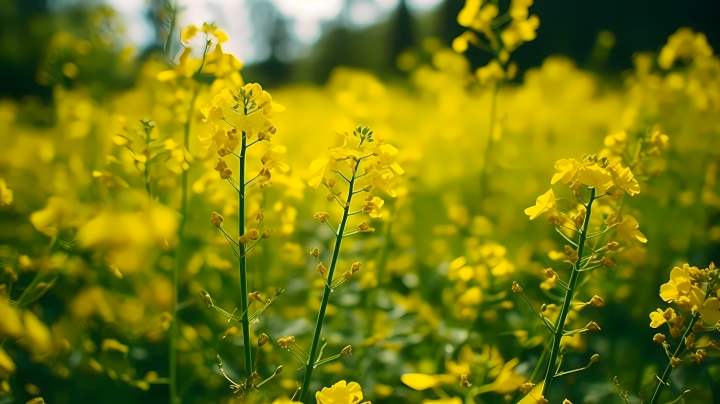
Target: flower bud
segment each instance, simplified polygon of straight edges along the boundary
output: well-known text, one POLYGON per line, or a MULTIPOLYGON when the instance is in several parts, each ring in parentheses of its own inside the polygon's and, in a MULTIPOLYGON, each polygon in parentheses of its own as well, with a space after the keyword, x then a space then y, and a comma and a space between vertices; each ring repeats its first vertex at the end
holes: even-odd
POLYGON ((316 268, 319 273, 324 277, 325 276, 327 272, 327 268, 321 263, 319 263, 316 268))
POLYGON ((618 249, 620 244, 612 240, 608 240, 606 244, 607 249, 611 251, 614 251, 618 249))
POLYGON ((679 367, 682 361, 682 360, 676 357, 672 357, 670 361, 670 365, 674 368, 675 368, 679 367))
POLYGON ((352 274, 352 272, 351 271, 347 271, 343 274, 343 278, 346 280, 349 280, 351 278, 352 274))
POLYGON ((222 223, 224 220, 222 216, 216 212, 213 212, 211 215, 211 223, 216 227, 220 227, 222 223))
POLYGON ((687 335, 684 342, 688 349, 692 349, 695 345, 695 334, 691 332, 688 336, 687 335))
POLYGON ((601 330, 599 326, 593 321, 591 321, 585 328, 589 331, 599 331, 601 330))
POLYGON ((523 290, 517 282, 513 281, 512 288, 511 288, 513 292, 514 293, 518 294, 523 292, 523 290))
POLYGON ((259 336, 258 343, 258 347, 261 347, 266 344, 269 340, 269 338, 267 334, 263 333, 259 336))
POLYGON ((359 271, 362 264, 360 263, 362 262, 356 262, 351 265, 351 271, 353 274, 359 271))
POLYGON ((661 343, 665 342, 665 338, 664 334, 658 333, 656 334, 655 334, 653 338, 653 342, 657 343, 661 343))
POLYGON ((596 295, 591 299, 590 304, 594 307, 600 308, 604 307, 605 304, 603 299, 596 295))
POLYGON ((520 385, 519 390, 524 394, 528 394, 534 387, 536 385, 530 382, 527 382, 520 385))
POLYGON ((249 296, 249 300, 251 303, 255 301, 259 301, 261 300, 261 296, 259 291, 254 291, 256 292, 249 293, 248 298, 249 296))
POLYGON ((351 345, 347 345, 341 352, 341 354, 344 356, 351 355, 352 353, 352 349, 351 345))
POLYGON ((567 245, 565 247, 565 252, 569 262, 574 264, 578 261, 579 257, 577 251, 574 250, 571 246, 567 245))
POLYGON ((330 215, 326 212, 319 212, 314 214, 314 219, 320 222, 324 222, 328 219, 330 215))
POLYGON ((320 253, 318 248, 314 248, 310 253, 310 255, 317 259, 319 257, 319 253, 320 253))
POLYGON ((468 378, 466 374, 461 374, 460 379, 460 386, 468 388, 469 388, 473 385, 470 383, 469 384, 468 378))
POLYGON ((265 239, 271 237, 274 232, 273 230, 267 230, 262 234, 262 238, 265 239))
POLYGON ((328 195, 327 193, 326 200, 328 201, 332 201, 334 197, 335 196, 331 193, 329 193, 328 195))
POLYGON ((264 220, 264 218, 265 218, 263 209, 261 208, 256 216, 256 221, 260 222, 264 220))
POLYGON ((590 363, 591 364, 598 362, 600 360, 600 356, 599 354, 595 354, 591 356, 590 363))
POLYGON ((336 183, 336 182, 334 178, 329 178, 327 182, 328 182, 328 185, 331 189, 336 183))
POLYGON ((276 375, 281 373, 283 369, 283 366, 281 365, 276 369, 275 374, 276 375))
POLYGON ((375 229, 370 227, 367 223, 368 222, 363 221, 357 228, 360 232, 375 232, 375 229))
POLYGON ((248 241, 248 239, 247 235, 241 235, 238 240, 239 244, 245 245, 248 241))
POLYGON ((208 292, 204 290, 200 290, 202 291, 200 292, 202 301, 206 303, 211 305, 212 304, 212 300, 208 292))
POLYGON ((219 355, 216 355, 216 359, 217 365, 218 365, 221 370, 222 368, 222 361, 219 355))
POLYGON ((541 270, 543 275, 544 276, 549 279, 551 279, 555 277, 556 276, 556 272, 551 268, 546 268, 548 269, 543 269, 541 270))
POLYGON ((255 229, 251 229, 247 234, 247 236, 249 239, 254 241, 258 239, 259 237, 259 232, 255 229))

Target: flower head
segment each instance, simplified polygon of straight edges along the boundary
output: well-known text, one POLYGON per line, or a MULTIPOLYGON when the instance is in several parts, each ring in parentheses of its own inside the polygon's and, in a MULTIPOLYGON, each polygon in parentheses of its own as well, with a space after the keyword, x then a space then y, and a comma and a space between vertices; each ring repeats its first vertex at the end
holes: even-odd
POLYGON ((525 209, 525 214, 529 216, 531 221, 535 219, 544 213, 552 210, 557 207, 556 200, 552 188, 548 192, 538 197, 536 201, 536 205, 525 209))
POLYGON ((331 388, 323 388, 322 391, 316 393, 316 398, 317 404, 357 404, 362 400, 363 396, 360 385, 355 382, 347 383, 344 380, 334 384, 331 388))

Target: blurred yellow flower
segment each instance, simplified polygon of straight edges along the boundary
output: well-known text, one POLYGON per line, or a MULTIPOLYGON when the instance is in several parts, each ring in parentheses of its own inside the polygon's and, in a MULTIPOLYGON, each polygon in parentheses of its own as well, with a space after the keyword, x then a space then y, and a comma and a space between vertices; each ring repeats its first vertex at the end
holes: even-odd
POLYGON ((437 387, 443 384, 452 384, 456 382, 457 378, 451 375, 428 375, 417 373, 411 373, 409 374, 405 374, 401 376, 401 381, 409 387, 415 390, 420 391, 437 387))
POLYGON ((12 203, 13 199, 13 191, 7 188, 7 186, 4 180, 5 179, 0 178, 0 206, 8 205, 12 203))

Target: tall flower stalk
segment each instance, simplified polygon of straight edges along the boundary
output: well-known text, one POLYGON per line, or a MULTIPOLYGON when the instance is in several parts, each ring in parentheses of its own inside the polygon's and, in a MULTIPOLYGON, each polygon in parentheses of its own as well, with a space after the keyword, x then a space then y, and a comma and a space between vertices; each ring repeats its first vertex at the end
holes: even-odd
MULTIPOLYGON (((632 196, 640 192, 640 188, 629 168, 623 168, 619 161, 612 162, 606 157, 599 158, 595 155, 583 155, 581 160, 565 159, 557 161, 555 165, 557 172, 550 183, 562 182, 568 184, 578 202, 576 206, 566 200, 573 210, 568 215, 558 209, 557 200, 566 198, 556 198, 552 189, 537 199, 536 205, 524 211, 532 220, 548 212, 548 223, 552 224, 559 235, 569 244, 565 245, 569 274, 568 282, 560 280, 560 274, 551 268, 543 269, 543 274, 550 282, 565 289, 565 295, 556 323, 546 316, 546 305, 537 313, 518 283, 513 282, 512 291, 520 295, 533 309, 540 320, 551 332, 551 347, 543 384, 537 402, 546 403, 554 379, 585 370, 600 359, 598 355, 593 355, 587 366, 572 370, 561 370, 564 355, 561 345, 561 338, 601 330, 593 320, 584 327, 577 329, 567 329, 568 315, 575 307, 592 306, 598 308, 604 307, 604 300, 597 295, 587 302, 573 301, 579 293, 579 281, 583 272, 599 268, 617 266, 612 254, 621 246, 610 238, 601 244, 602 239, 616 230, 618 237, 630 241, 647 242, 646 238, 638 229, 639 225, 631 215, 623 216, 618 207, 607 201, 610 209, 615 209, 614 213, 604 218, 602 222, 595 225, 596 231, 590 232, 591 221, 603 218, 597 214, 593 217, 594 206, 606 195, 612 195, 615 200, 624 192, 632 196)), ((528 393, 534 389, 531 381, 521 386, 521 391, 528 393)))
POLYGON ((236 191, 238 200, 238 220, 237 239, 229 235, 223 227, 223 217, 215 212, 211 215, 211 223, 220 230, 238 261, 238 267, 240 298, 240 314, 230 313, 215 305, 209 294, 203 290, 201 297, 209 306, 228 318, 233 327, 240 323, 242 330, 245 370, 245 377, 243 382, 235 382, 224 373, 222 362, 218 355, 218 366, 236 392, 256 389, 280 372, 281 367, 271 376, 258 384, 257 361, 253 357, 253 346, 259 348, 267 342, 269 337, 265 334, 261 335, 256 344, 251 341, 250 327, 275 299, 284 291, 279 287, 274 296, 270 298, 255 312, 250 312, 251 304, 256 301, 262 302, 260 291, 250 293, 248 286, 248 270, 246 255, 263 240, 270 237, 274 231, 270 230, 260 233, 259 226, 264 219, 262 208, 255 216, 255 228, 248 228, 246 206, 246 195, 249 188, 256 185, 263 187, 271 185, 272 172, 276 169, 286 171, 290 168, 280 161, 285 157, 285 147, 277 145, 270 148, 261 159, 262 166, 258 174, 253 178, 247 181, 247 157, 251 147, 262 142, 268 142, 277 131, 270 121, 276 111, 281 111, 285 108, 274 102, 270 94, 263 90, 259 84, 247 84, 238 91, 226 88, 213 98, 212 103, 204 105, 201 109, 206 117, 205 121, 210 123, 208 131, 199 138, 206 147, 217 147, 218 161, 215 168, 221 179, 225 180, 236 191), (238 158, 238 172, 235 178, 224 157, 238 158))
POLYGON ((328 190, 327 200, 336 202, 343 211, 337 229, 330 222, 330 214, 326 212, 319 212, 314 215, 315 219, 328 226, 336 237, 329 269, 321 262, 319 249, 315 248, 310 254, 318 261, 317 270, 324 282, 324 291, 308 355, 295 344, 295 337, 285 337, 278 341, 281 347, 286 348, 303 364, 306 370, 300 389, 299 402, 307 402, 314 369, 318 366, 351 353, 351 346, 345 347, 340 354, 323 359, 322 355, 326 344, 320 347, 321 334, 331 293, 360 270, 361 262, 356 262, 340 277, 335 276, 342 243, 345 238, 360 233, 370 233, 376 231, 364 220, 351 230, 347 230, 350 217, 367 212, 371 218, 381 217, 384 201, 370 193, 377 187, 385 191, 394 197, 395 193, 388 186, 388 182, 395 176, 405 172, 395 161, 398 150, 378 137, 367 127, 358 126, 351 135, 347 133, 337 135, 335 146, 329 149, 330 158, 314 160, 311 165, 312 177, 309 184, 316 189, 322 183, 328 190), (367 193, 362 206, 353 211, 353 196, 360 193, 367 193), (337 181, 345 181, 347 185, 347 195, 342 197, 343 192, 336 185, 337 181), (362 165, 363 173, 358 173, 362 165))

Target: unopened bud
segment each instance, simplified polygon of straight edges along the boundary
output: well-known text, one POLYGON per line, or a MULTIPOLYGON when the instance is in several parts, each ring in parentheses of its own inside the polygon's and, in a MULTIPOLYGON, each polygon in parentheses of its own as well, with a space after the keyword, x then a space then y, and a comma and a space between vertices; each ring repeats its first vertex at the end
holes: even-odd
POLYGON ((593 321, 591 321, 586 327, 587 330, 590 331, 599 331, 601 330, 599 326, 593 321))
POLYGON ((326 200, 328 201, 332 201, 334 197, 335 196, 331 193, 329 193, 328 195, 327 193, 326 200))
POLYGON ((359 271, 362 264, 360 263, 362 262, 356 262, 351 265, 351 271, 353 274, 359 271))
POLYGON ((665 342, 666 338, 664 335, 665 334, 658 333, 656 334, 655 334, 653 338, 653 342, 657 343, 661 343, 665 342))
POLYGON ((341 352, 341 354, 344 356, 351 355, 352 353, 352 349, 351 345, 347 345, 341 352))
POLYGON ((460 379, 460 386, 468 388, 469 388, 473 385, 470 383, 469 384, 468 378, 466 374, 461 374, 460 379))
POLYGON ((600 356, 599 354, 595 354, 591 356, 590 363, 591 364, 598 362, 600 360, 600 356))
POLYGON ((590 303, 592 306, 597 307, 599 308, 604 307, 605 304, 603 299, 596 295, 591 299, 590 303))
POLYGON ((319 257, 319 253, 320 253, 318 248, 314 248, 310 253, 310 255, 317 259, 319 257))
POLYGON ((267 334, 263 333, 259 336, 258 343, 258 347, 261 347, 266 344, 269 340, 269 338, 267 334))
POLYGON ((216 212, 213 212, 211 215, 211 223, 216 227, 220 227, 222 223, 224 220, 222 216, 216 212))
POLYGON ((216 359, 217 365, 218 365, 221 370, 222 368, 222 361, 219 355, 216 355, 216 359))
POLYGON ((256 292, 249 293, 248 296, 250 302, 259 301, 261 300, 261 296, 259 291, 254 291, 256 292))
POLYGON ((258 239, 259 237, 259 232, 255 229, 251 229, 247 234, 247 235, 249 239, 254 241, 258 239))
POLYGON ((329 178, 327 182, 328 182, 328 186, 331 188, 334 187, 334 186, 336 182, 334 178, 329 178))
POLYGON ((517 282, 513 281, 512 288, 511 288, 513 292, 514 293, 518 294, 523 292, 523 290, 517 282))
POLYGON ((676 357, 672 357, 670 361, 670 365, 674 368, 675 368, 679 367, 682 361, 682 360, 676 357))
POLYGON ((273 230, 267 230, 262 234, 262 238, 265 239, 271 237, 274 232, 273 230))
POLYGON ((279 366, 278 367, 275 372, 276 375, 281 373, 283 369, 283 366, 281 365, 279 366))

